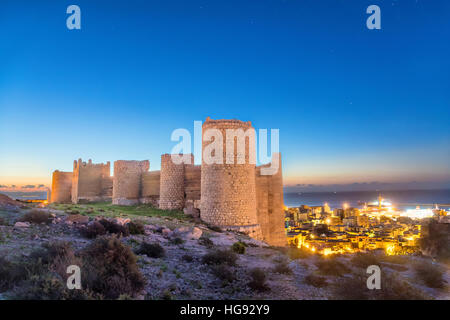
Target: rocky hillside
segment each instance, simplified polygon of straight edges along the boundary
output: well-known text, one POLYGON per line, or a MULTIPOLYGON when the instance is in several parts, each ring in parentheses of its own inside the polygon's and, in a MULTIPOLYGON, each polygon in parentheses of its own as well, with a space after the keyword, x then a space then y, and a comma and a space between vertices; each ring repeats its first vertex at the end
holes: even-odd
POLYGON ((371 254, 356 256, 322 257, 294 248, 274 248, 241 234, 211 228, 194 218, 177 211, 169 212, 145 206, 123 207, 106 204, 85 205, 53 205, 43 209, 32 208, 0 212, 0 294, 2 299, 32 298, 75 299, 353 299, 449 299, 446 287, 449 280, 448 266, 433 263, 423 257, 387 257, 381 254, 371 254), (80 265, 84 287, 76 295, 65 287, 67 275, 65 271, 69 264, 80 265), (372 264, 380 265, 382 272, 382 289, 369 291, 366 286, 366 267, 372 264), (28 265, 27 272, 20 268, 24 265, 28 265))

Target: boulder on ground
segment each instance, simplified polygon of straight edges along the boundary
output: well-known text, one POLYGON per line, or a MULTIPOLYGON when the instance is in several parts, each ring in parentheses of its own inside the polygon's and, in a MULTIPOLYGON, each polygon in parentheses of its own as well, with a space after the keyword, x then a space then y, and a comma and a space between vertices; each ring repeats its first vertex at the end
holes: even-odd
POLYGON ((175 237, 179 237, 185 240, 198 240, 201 236, 203 232, 200 228, 196 227, 188 228, 190 227, 181 227, 174 230, 173 235, 175 237))
POLYGON ((172 231, 168 228, 163 228, 161 231, 162 235, 166 237, 170 237, 172 235, 172 231))
POLYGON ((200 210, 191 206, 190 206, 183 209, 184 214, 189 215, 195 218, 199 218, 200 216, 200 210))
POLYGON ((66 224, 85 224, 89 223, 89 218, 88 216, 78 215, 80 214, 77 214, 73 215, 69 215, 66 219, 66 224))
POLYGON ((123 226, 131 222, 132 221, 128 218, 123 218, 117 217, 119 218, 115 218, 114 222, 115 220, 115 224, 116 223, 123 226))
POLYGON ((30 223, 28 222, 17 222, 14 224, 14 228, 26 228, 30 227, 30 223))

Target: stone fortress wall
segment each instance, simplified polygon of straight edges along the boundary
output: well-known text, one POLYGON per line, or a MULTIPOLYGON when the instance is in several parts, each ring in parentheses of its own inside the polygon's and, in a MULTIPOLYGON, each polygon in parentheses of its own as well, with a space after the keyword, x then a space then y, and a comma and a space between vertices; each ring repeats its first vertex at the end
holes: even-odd
POLYGON ((153 205, 155 207, 159 207, 160 191, 160 170, 154 171, 144 172, 141 178, 142 186, 142 190, 140 199, 140 203, 149 204, 153 205))
POLYGON ((110 162, 95 164, 89 159, 87 164, 80 159, 78 161, 74 161, 73 169, 72 188, 72 193, 71 195, 72 203, 84 203, 89 202, 110 201, 112 196, 113 186, 113 181, 110 175, 110 162))
POLYGON ((149 160, 139 161, 135 161, 119 160, 114 162, 113 194, 112 203, 118 205, 128 205, 139 204, 142 192, 142 177, 144 173, 148 172, 150 165, 149 160))
MULTIPOLYGON (((257 166, 249 160, 250 146, 254 141, 247 137, 243 154, 236 145, 231 155, 231 165, 226 160, 226 129, 242 129, 245 133, 249 129, 253 130, 251 123, 237 120, 212 120, 208 117, 203 125, 203 134, 209 129, 219 130, 223 136, 223 155, 224 163, 208 163, 202 158, 202 165, 195 165, 193 154, 184 155, 188 160, 178 165, 173 162, 170 154, 161 155, 161 171, 149 171, 150 165, 149 160, 139 161, 118 160, 114 162, 114 176, 110 177, 110 163, 102 164, 93 164, 91 160, 87 163, 80 160, 74 162, 74 172, 66 172, 54 171, 53 176, 51 202, 66 203, 109 201, 116 205, 150 204, 161 209, 188 209, 192 212, 199 212, 201 219, 207 223, 225 229, 243 232, 256 239, 263 240, 272 245, 283 246, 287 244, 284 226, 284 212, 281 156, 278 152, 273 155, 273 161, 279 161, 278 173, 271 175, 262 175, 260 170, 271 165, 257 166)), ((213 142, 202 140, 202 152, 213 142)), ((238 138, 233 138, 232 142, 236 142, 238 138)))
POLYGON ((271 175, 261 175, 261 169, 270 167, 270 164, 256 167, 256 178, 257 218, 262 230, 263 240, 272 245, 277 246, 283 246, 286 242, 286 235, 284 229, 284 217, 283 182, 282 178, 281 153, 273 153, 272 158, 272 162, 277 161, 279 166, 278 173, 271 175))

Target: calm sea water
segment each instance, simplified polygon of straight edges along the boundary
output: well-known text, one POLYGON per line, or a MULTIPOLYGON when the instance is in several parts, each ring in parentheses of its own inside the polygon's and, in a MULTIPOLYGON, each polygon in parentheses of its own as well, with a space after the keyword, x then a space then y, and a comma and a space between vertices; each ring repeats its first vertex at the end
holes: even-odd
MULTIPOLYGON (((359 207, 359 203, 376 201, 380 193, 383 198, 388 200, 394 204, 397 208, 413 208, 417 205, 421 205, 421 207, 430 207, 436 204, 447 205, 444 207, 450 207, 450 190, 407 190, 403 191, 387 191, 379 192, 375 191, 347 192, 320 192, 298 193, 284 193, 284 202, 289 207, 293 207, 303 205, 309 205, 311 206, 322 205, 327 202, 331 208, 335 208, 342 207, 343 203, 348 203, 350 206, 359 207)), ((47 199, 46 192, 6 192, 0 191, 1 192, 15 199, 29 200, 34 199, 47 199)))
POLYGON ((47 199, 47 192, 45 191, 31 192, 24 192, 20 191, 16 192, 17 191, 12 192, 4 191, 0 191, 0 193, 4 194, 14 199, 21 200, 42 200, 47 199))
POLYGON ((431 207, 435 204, 447 205, 445 207, 450 207, 450 190, 405 190, 403 191, 381 191, 339 192, 320 192, 298 193, 284 193, 284 203, 289 207, 294 207, 302 205, 318 206, 327 203, 332 208, 341 208, 343 203, 347 203, 351 206, 356 207, 360 207, 359 203, 370 202, 377 201, 379 194, 385 199, 390 201, 395 207, 403 209, 414 208, 418 205, 424 208, 431 207))

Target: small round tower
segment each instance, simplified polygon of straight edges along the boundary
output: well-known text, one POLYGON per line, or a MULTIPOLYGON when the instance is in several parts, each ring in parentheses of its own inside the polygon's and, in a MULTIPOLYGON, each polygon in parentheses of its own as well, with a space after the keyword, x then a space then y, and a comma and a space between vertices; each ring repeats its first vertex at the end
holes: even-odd
POLYGON ((251 138, 252 134, 242 139, 236 138, 232 133, 254 133, 254 129, 250 123, 237 120, 213 120, 208 117, 202 127, 202 158, 201 181, 201 219, 209 224, 244 232, 255 238, 261 238, 261 230, 257 221, 256 206, 255 165, 251 159, 249 151, 254 151, 252 144, 255 144, 255 140, 251 138), (245 150, 245 155, 238 150, 245 150), (216 159, 211 163, 211 157, 216 159), (227 158, 227 144, 229 149, 227 158))
MULTIPOLYGON (((163 154, 161 157, 160 184, 160 198, 159 205, 160 209, 170 210, 171 209, 181 209, 184 207, 185 195, 184 181, 185 177, 185 163, 174 163, 171 154, 163 154)), ((191 159, 191 163, 193 163, 193 155, 188 155, 191 159)))
POLYGON ((73 174, 72 172, 63 172, 57 170, 53 172, 52 179, 52 184, 51 203, 71 203, 72 180, 73 174))

